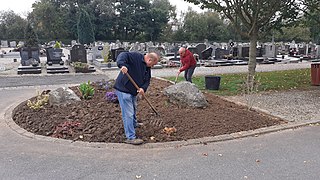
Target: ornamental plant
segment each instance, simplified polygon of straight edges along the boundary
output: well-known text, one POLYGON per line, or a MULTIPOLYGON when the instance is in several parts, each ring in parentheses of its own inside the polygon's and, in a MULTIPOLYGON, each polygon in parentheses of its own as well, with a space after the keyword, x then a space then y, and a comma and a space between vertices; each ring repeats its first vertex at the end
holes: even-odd
POLYGON ((83 99, 91 99, 93 97, 95 90, 95 89, 91 84, 89 80, 88 83, 84 83, 80 84, 79 89, 80 92, 83 99))
POLYGON ((117 103, 118 101, 118 100, 117 96, 115 92, 106 92, 106 93, 105 97, 108 102, 117 103))
POLYGON ((103 79, 96 82, 96 84, 98 84, 99 89, 104 89, 108 91, 108 90, 112 89, 115 83, 115 82, 114 80, 110 80, 106 81, 107 80, 103 79))
POLYGON ((47 104, 49 100, 49 95, 47 94, 40 94, 39 91, 35 101, 28 100, 27 102, 27 106, 32 109, 35 110, 37 110, 43 108, 43 106, 47 104))

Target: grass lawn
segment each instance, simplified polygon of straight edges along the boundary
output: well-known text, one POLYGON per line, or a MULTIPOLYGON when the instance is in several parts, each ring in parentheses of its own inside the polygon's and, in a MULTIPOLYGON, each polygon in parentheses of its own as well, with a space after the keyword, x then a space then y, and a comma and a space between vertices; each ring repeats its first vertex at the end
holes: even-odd
MULTIPOLYGON (((256 92, 267 91, 278 91, 294 89, 302 89, 306 90, 311 88, 311 80, 310 69, 306 68, 307 69, 289 70, 282 71, 264 72, 257 72, 255 78, 257 84, 256 87, 256 92)), ((208 91, 218 95, 227 96, 238 95, 243 93, 245 85, 247 73, 242 73, 238 74, 218 74, 214 76, 221 76, 220 86, 219 90, 208 90, 208 91)), ((197 85, 200 90, 205 90, 205 76, 193 76, 193 83, 197 85)), ((184 77, 179 77, 177 82, 184 81, 184 77)), ((169 77, 168 80, 174 81, 176 77, 169 77)))

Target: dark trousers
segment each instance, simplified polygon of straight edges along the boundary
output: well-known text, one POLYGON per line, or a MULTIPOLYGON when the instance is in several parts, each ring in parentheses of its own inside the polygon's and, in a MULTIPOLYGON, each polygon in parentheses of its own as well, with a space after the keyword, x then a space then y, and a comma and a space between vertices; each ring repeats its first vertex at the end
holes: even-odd
POLYGON ((196 67, 197 66, 191 66, 193 67, 189 67, 189 68, 185 70, 184 78, 185 76, 186 81, 188 81, 192 83, 192 76, 196 67))

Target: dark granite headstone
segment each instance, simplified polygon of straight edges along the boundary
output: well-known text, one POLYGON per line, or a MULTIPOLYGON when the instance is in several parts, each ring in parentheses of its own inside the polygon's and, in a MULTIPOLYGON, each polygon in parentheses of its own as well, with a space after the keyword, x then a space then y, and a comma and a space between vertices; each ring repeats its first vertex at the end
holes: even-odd
POLYGON ((40 53, 39 48, 37 47, 23 47, 25 48, 21 48, 20 53, 21 61, 21 65, 23 66, 27 66, 31 65, 32 61, 35 60, 39 63, 40 63, 40 57, 39 59, 40 53))
POLYGON ((206 48, 206 44, 200 43, 201 44, 197 44, 196 46, 198 53, 200 59, 203 59, 202 54, 201 52, 205 50, 206 48))
POLYGON ((208 60, 210 56, 211 58, 212 54, 213 49, 214 48, 210 47, 206 49, 201 52, 201 56, 203 60, 208 60))
POLYGON ((116 60, 118 54, 116 54, 116 51, 120 51, 118 52, 123 51, 124 51, 124 48, 119 48, 115 49, 111 49, 111 58, 113 61, 117 61, 116 60))
POLYGON ((238 57, 238 48, 236 47, 232 47, 232 56, 234 57, 238 57))
POLYGON ((46 48, 47 62, 49 64, 60 64, 61 60, 62 62, 61 56, 62 58, 62 49, 58 48, 46 48))
POLYGON ((115 52, 115 61, 116 59, 121 52, 129 52, 127 50, 121 49, 117 49, 115 52))
POLYGON ((187 49, 193 54, 198 54, 199 55, 198 49, 195 47, 188 47, 187 49))
POLYGON ((71 53, 70 51, 71 57, 71 62, 78 62, 87 63, 87 56, 85 47, 82 45, 74 45, 72 48, 71 53))
POLYGON ((215 52, 215 58, 213 58, 217 60, 218 59, 222 59, 225 57, 222 57, 230 54, 229 50, 221 49, 222 48, 217 48, 215 52))
POLYGON ((242 47, 241 50, 241 56, 244 57, 249 57, 249 47, 242 47))

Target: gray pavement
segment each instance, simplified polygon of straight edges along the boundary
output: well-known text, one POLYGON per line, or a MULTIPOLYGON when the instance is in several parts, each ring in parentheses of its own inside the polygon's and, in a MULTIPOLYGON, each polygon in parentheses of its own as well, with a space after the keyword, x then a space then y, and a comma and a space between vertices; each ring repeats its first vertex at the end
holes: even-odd
MULTIPOLYGON (((177 146, 149 148, 145 146, 135 147, 127 145, 111 146, 92 143, 86 144, 48 138, 35 138, 27 136, 7 124, 12 109, 21 102, 35 95, 37 90, 57 87, 61 84, 75 84, 96 78, 116 76, 118 71, 112 71, 94 75, 38 76, 22 76, 18 78, 11 76, 0 78, 0 179, 29 179, 133 179, 318 179, 320 175, 319 169, 320 165, 320 157, 319 153, 320 143, 320 133, 318 124, 264 134, 255 135, 244 138, 239 138, 226 141, 186 146, 177 146)), ((168 75, 172 72, 171 68, 166 70, 154 70, 153 75, 168 75)), ((208 73, 221 72, 221 68, 209 68, 208 73)), ((228 71, 228 67, 222 67, 228 71)), ((262 69, 269 66, 262 66, 262 69)), ((289 67, 298 68, 296 66, 289 67)))

